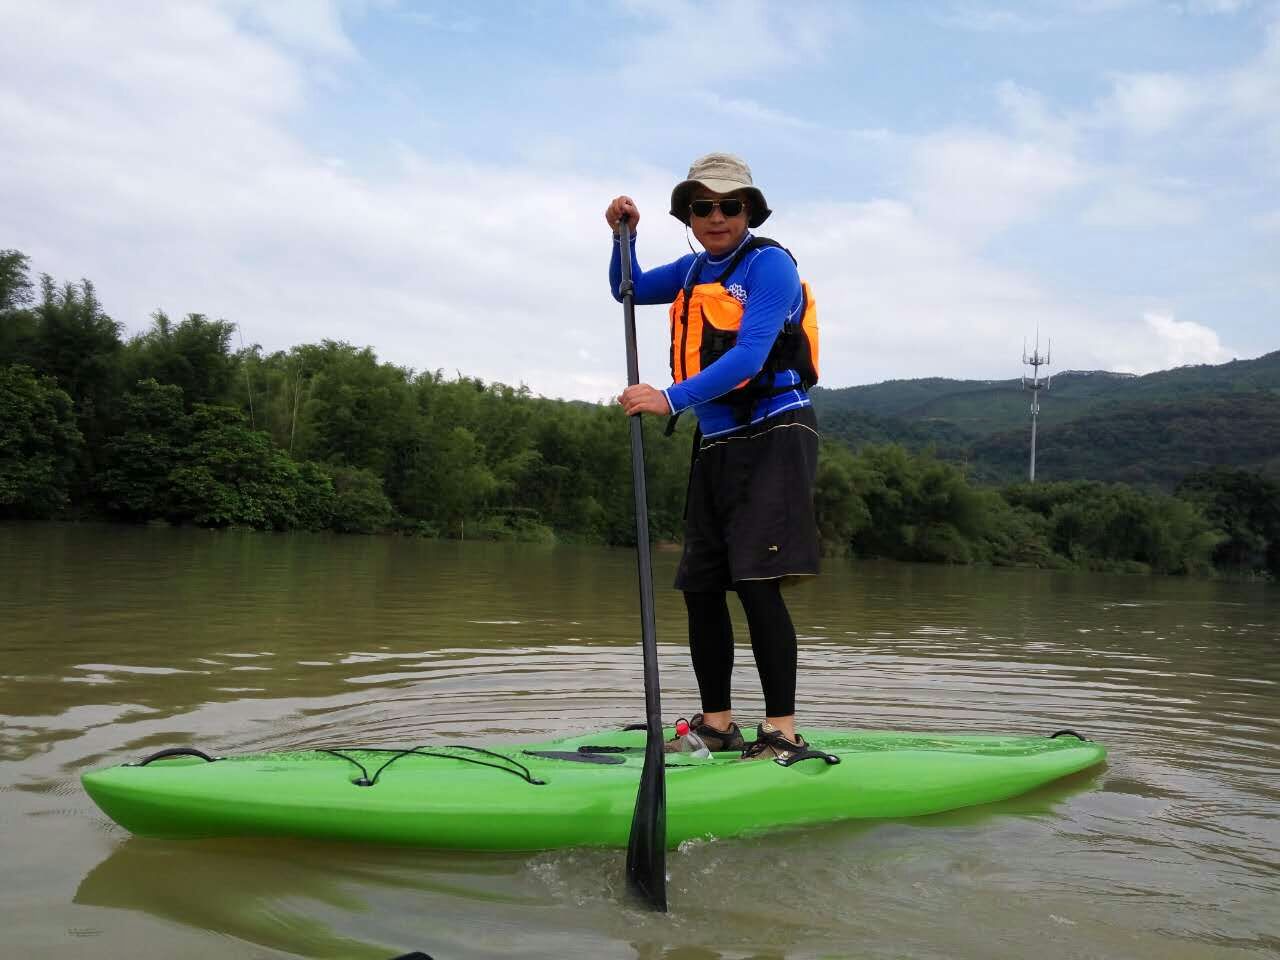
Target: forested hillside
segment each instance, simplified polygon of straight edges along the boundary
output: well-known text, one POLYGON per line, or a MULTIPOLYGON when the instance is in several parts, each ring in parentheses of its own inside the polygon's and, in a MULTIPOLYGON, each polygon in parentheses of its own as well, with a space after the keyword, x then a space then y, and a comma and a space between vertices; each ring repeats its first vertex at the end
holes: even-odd
MULTIPOLYGON (((88 281, 63 285, 46 276, 33 283, 24 254, 0 250, 0 520, 87 519, 229 527, 632 544, 634 529, 627 422, 617 406, 535 398, 528 389, 409 369, 379 360, 370 349, 331 341, 265 354, 258 346, 232 351, 234 324, 193 312, 177 321, 157 312, 148 331, 125 341, 88 281)), ((1093 481, 998 488, 976 484, 961 465, 893 443, 896 420, 828 409, 814 502, 826 553, 923 561, 1176 573, 1280 571, 1280 483, 1244 470, 1207 470, 1185 480, 1176 495, 1093 481), (859 430, 853 444, 836 438, 859 430)), ((676 438, 663 438, 661 419, 645 417, 651 534, 658 540, 680 539, 692 424, 685 419, 676 438)), ((1218 419, 1272 418, 1256 425, 1273 436, 1278 399, 1270 394, 1211 412, 1210 425, 1194 425, 1192 416, 1168 417, 1164 433, 1224 442, 1218 419)), ((909 424, 912 445, 964 450, 971 437, 952 424, 909 424)), ((1174 449, 1187 467, 1215 462, 1181 446, 1174 449)), ((1262 453, 1246 444, 1243 425, 1236 441, 1239 457, 1262 453)), ((991 462, 1015 455, 992 446, 991 462)))
MULTIPOLYGON (((910 381, 889 381, 885 383, 832 390, 817 389, 815 399, 823 411, 849 411, 893 419, 904 424, 946 424, 971 437, 1000 432, 1026 422, 1029 394, 1023 393, 1020 380, 982 381, 965 381, 930 378, 910 381)), ((1063 422, 1093 409, 1100 398, 1117 393, 1117 386, 1135 379, 1126 375, 1101 372, 1068 371, 1054 377, 1051 390, 1055 402, 1051 411, 1047 399, 1043 413, 1046 422, 1063 422)))
MULTIPOLYGON (((1232 394, 1186 401, 1131 405, 1106 413, 1087 416, 1059 425, 1042 428, 1037 443, 1037 476, 1057 480, 1094 479, 1155 486, 1173 490, 1187 475, 1220 466, 1247 467, 1280 476, 1280 393, 1266 392, 1251 394, 1232 394)), ((974 477, 996 483, 1021 479, 1027 470, 1029 437, 1026 429, 980 439, 970 450, 974 477)))
MULTIPOLYGON (((1053 377, 1051 388, 1041 395, 1037 476, 1048 480, 1101 479, 1154 484, 1170 490, 1194 470, 1220 464, 1274 472, 1280 462, 1280 430, 1276 429, 1276 405, 1280 397, 1280 354, 1280 350, 1255 359, 1173 369, 1138 377, 1122 374, 1070 371, 1053 377)), ((943 458, 967 464, 975 478, 990 482, 1011 482, 1026 476, 1029 446, 1029 395, 1018 381, 962 381, 933 378, 911 381, 894 381, 839 390, 815 390, 814 400, 826 430, 853 444, 867 439, 901 443, 913 449, 932 448, 943 458)))
MULTIPOLYGON (((1236 360, 1220 365, 1192 365, 1139 376, 1101 371, 1064 371, 1053 375, 1051 389, 1045 396, 1043 417, 1054 418, 1049 402, 1064 408, 1065 419, 1113 407, 1133 404, 1181 401, 1225 394, 1280 390, 1280 350, 1251 360, 1236 360)), ((968 432, 991 433, 1026 421, 1027 397, 1018 378, 992 381, 924 378, 913 380, 892 380, 875 384, 836 389, 816 389, 824 410, 850 410, 909 421, 941 419, 972 424, 968 432), (987 402, 994 404, 991 410, 982 409, 987 402)))

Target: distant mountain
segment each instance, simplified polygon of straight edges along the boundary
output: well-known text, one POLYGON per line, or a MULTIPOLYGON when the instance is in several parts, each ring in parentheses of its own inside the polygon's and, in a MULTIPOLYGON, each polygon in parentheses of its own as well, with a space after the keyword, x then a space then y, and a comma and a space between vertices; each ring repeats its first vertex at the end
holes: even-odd
MULTIPOLYGON (((1038 473, 1045 478, 1124 479, 1170 486, 1197 465, 1226 464, 1264 469, 1280 464, 1280 357, 1279 351, 1251 360, 1182 367, 1141 376, 1103 371, 1067 371, 1053 376, 1050 389, 1041 396, 1038 473)), ((1029 396, 1019 380, 979 381, 927 378, 837 389, 815 388, 812 396, 825 432, 855 446, 867 442, 898 442, 915 449, 932 446, 941 457, 968 463, 975 477, 996 481, 1018 479, 1026 469, 1029 438, 1029 396)))
MULTIPOLYGON (((942 422, 974 436, 983 436, 1019 427, 1028 422, 1029 397, 1018 380, 956 380, 940 378, 893 380, 878 384, 830 390, 815 387, 814 402, 820 412, 851 411, 902 420, 908 423, 942 422)), ((1047 427, 1115 407, 1139 403, 1166 402, 1262 390, 1280 390, 1280 350, 1258 358, 1219 365, 1187 366, 1141 376, 1103 371, 1067 371, 1053 375, 1050 388, 1042 397, 1041 424, 1047 427)))
MULTIPOLYGON (((918 380, 901 380, 834 390, 815 389, 815 402, 823 409, 841 409, 911 421, 946 420, 970 433, 985 434, 1007 427, 1011 420, 1025 418, 1028 398, 1019 379, 978 381, 927 378, 918 380)), ((1096 398, 1113 390, 1118 382, 1137 379, 1134 375, 1095 371, 1066 371, 1053 377, 1051 388, 1063 411, 1077 411, 1096 398)))
MULTIPOLYGON (((1051 480, 1090 479, 1154 485, 1171 489, 1187 474, 1221 465, 1280 474, 1280 392, 1230 395, 1168 403, 1138 404, 1103 414, 1087 416, 1042 431, 1037 442, 1037 476, 1051 480)), ((1024 479, 1028 468, 1029 430, 994 435, 979 441, 970 449, 973 476, 980 480, 1007 482, 1024 479)))

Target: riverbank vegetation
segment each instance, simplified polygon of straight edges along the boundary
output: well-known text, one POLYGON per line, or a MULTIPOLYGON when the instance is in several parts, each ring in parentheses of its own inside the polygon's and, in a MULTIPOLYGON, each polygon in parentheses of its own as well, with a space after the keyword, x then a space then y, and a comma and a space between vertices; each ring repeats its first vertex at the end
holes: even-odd
MULTIPOLYGON (((368 348, 330 341, 267 354, 256 346, 233 351, 234 324, 193 313, 177 321, 157 312, 148 331, 127 340, 99 303, 92 285, 31 281, 26 256, 0 250, 0 519, 107 517, 123 521, 354 532, 392 531, 433 536, 626 544, 634 542, 627 429, 617 406, 535 398, 527 389, 381 363, 368 348)), ((1175 493, 1088 481, 995 487, 974 484, 958 464, 892 444, 865 443, 855 450, 831 438, 823 444, 815 504, 827 553, 927 561, 1190 574, 1280 572, 1280 484, 1260 474, 1237 470, 1204 471, 1185 478, 1175 493)), ((692 424, 664 439, 660 420, 645 418, 651 530, 657 540, 679 540, 692 424)))

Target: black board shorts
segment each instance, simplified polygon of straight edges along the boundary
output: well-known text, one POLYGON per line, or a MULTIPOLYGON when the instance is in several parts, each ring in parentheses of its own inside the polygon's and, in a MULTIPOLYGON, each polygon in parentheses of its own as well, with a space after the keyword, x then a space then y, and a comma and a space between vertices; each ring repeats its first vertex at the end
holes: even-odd
POLYGON ((819 546, 813 499, 819 440, 813 408, 804 407, 782 413, 732 433, 701 439, 691 464, 685 511, 685 530, 683 550, 674 587, 691 593, 730 589, 734 582, 818 574, 819 546))

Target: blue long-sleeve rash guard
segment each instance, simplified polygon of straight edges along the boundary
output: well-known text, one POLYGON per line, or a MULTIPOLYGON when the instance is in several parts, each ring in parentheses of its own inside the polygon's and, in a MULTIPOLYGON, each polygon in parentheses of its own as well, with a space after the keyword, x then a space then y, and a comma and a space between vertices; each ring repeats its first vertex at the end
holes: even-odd
MULTIPOLYGON (((725 433, 743 426, 732 404, 718 400, 740 383, 759 373, 787 318, 798 320, 802 302, 801 283, 794 263, 784 249, 766 246, 749 252, 724 283, 729 292, 745 304, 737 343, 705 370, 664 390, 674 414, 692 408, 705 437, 725 433)), ((696 258, 692 253, 668 264, 644 272, 637 261, 633 233, 631 247, 635 303, 643 305, 672 303, 683 287, 696 258)), ((774 387, 795 389, 755 402, 749 421, 754 424, 783 411, 812 405, 794 369, 775 374, 774 387)), ((715 260, 704 254, 697 282, 715 282, 737 250, 715 260)), ((615 237, 610 268, 610 284, 615 299, 620 301, 621 266, 619 240, 615 237)), ((741 242, 749 242, 750 233, 741 242)))

